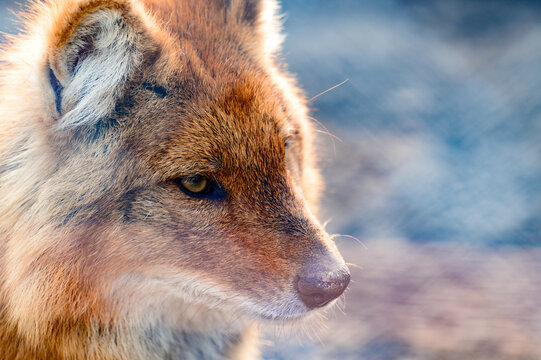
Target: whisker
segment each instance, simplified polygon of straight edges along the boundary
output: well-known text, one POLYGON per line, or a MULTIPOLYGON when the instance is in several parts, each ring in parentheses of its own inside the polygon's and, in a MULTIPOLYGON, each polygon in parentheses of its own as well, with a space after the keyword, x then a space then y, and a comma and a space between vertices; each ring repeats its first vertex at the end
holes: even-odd
POLYGON ((346 303, 345 296, 341 296, 338 300, 335 307, 338 311, 340 311, 342 315, 346 315, 345 307, 346 303))
POLYGON ((322 134, 327 135, 332 138, 339 141, 339 142, 343 143, 343 140, 339 137, 336 135, 331 133, 331 132, 323 130, 317 129, 314 130, 314 131, 322 134))
POLYGON ((322 129, 318 129, 316 128, 313 130, 317 133, 320 133, 325 135, 329 137, 332 141, 333 149, 333 154, 335 157, 337 153, 336 148, 336 141, 338 141, 343 144, 343 140, 339 137, 331 132, 325 125, 315 118, 310 116, 309 115, 309 119, 312 121, 322 129))
POLYGON ((323 129, 323 133, 328 135, 338 140, 343 143, 343 140, 339 137, 331 132, 325 125, 316 118, 311 116, 309 116, 309 120, 310 119, 323 129))
POLYGON ((300 328, 304 334, 308 337, 309 340, 313 342, 314 340, 313 335, 312 337, 312 332, 307 329, 306 322, 302 322, 300 326, 300 328))
MULTIPOLYGON (((314 328, 315 328, 313 332, 316 338, 321 345, 325 345, 324 344, 322 340, 320 334, 319 336, 319 331, 316 326, 317 326, 317 323, 315 322, 313 323, 312 323, 314 328)), ((324 326, 323 323, 320 323, 320 326, 324 326)))
POLYGON ((331 132, 325 125, 315 118, 310 116, 307 117, 322 129, 318 129, 316 128, 313 130, 317 133, 320 133, 329 136, 329 137, 332 141, 333 149, 333 154, 335 157, 337 152, 336 149, 336 140, 340 142, 341 143, 343 143, 343 140, 339 137, 331 132))
POLYGON ((318 94, 309 99, 308 102, 311 102, 317 98, 328 92, 333 90, 349 81, 349 78, 346 79, 338 84, 337 84, 318 94))
POLYGON ((356 268, 360 270, 364 270, 365 269, 361 266, 353 263, 347 262, 346 261, 346 265, 349 266, 356 268))
POLYGON ((368 250, 368 246, 362 242, 362 241, 355 237, 350 235, 336 234, 332 234, 331 237, 333 239, 337 237, 343 237, 350 238, 354 240, 358 243, 366 250, 368 250))
POLYGON ((327 225, 334 219, 331 218, 327 219, 327 220, 323 222, 322 226, 324 230, 325 230, 327 226, 327 225))

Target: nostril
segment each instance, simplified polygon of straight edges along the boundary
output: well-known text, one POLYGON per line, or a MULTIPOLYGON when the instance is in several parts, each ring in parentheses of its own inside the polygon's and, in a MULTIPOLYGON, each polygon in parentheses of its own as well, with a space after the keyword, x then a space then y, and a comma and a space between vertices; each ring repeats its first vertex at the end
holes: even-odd
POLYGON ((296 283, 296 288, 302 301, 310 308, 322 307, 331 301, 340 296, 347 287, 350 281, 350 275, 348 270, 341 270, 334 273, 322 273, 309 276, 298 276, 296 283))

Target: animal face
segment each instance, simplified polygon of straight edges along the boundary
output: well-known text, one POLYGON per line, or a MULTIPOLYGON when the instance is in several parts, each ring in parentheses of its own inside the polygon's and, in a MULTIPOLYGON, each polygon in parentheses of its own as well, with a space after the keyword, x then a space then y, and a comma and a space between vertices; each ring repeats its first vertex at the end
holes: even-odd
POLYGON ((269 44, 275 34, 266 15, 271 2, 261 1, 204 2, 196 1, 88 1, 73 7, 65 3, 45 14, 46 55, 40 70, 43 88, 43 150, 51 165, 44 180, 35 189, 48 214, 42 217, 54 230, 39 244, 33 269, 51 268, 50 262, 61 263, 75 283, 70 289, 80 299, 82 288, 92 294, 94 306, 127 315, 161 302, 191 304, 224 309, 259 319, 291 319, 301 317, 337 298, 349 284, 349 272, 334 244, 313 214, 316 204, 319 176, 314 164, 311 128, 300 93, 277 63, 269 44))
MULTIPOLYGON (((140 139, 147 135, 139 133, 129 137, 136 140, 130 153, 141 152, 136 158, 145 160, 140 166, 158 180, 154 184, 130 189, 130 205, 124 215, 128 226, 144 227, 147 233, 154 233, 150 242, 154 244, 164 242, 165 250, 160 258, 181 273, 187 273, 212 285, 225 297, 241 298, 246 311, 256 316, 268 318, 285 318, 302 316, 311 308, 323 303, 339 294, 347 284, 347 271, 334 245, 311 212, 302 187, 303 157, 303 138, 298 130, 301 125, 289 116, 280 98, 275 95, 269 77, 250 74, 243 78, 231 80, 231 84, 220 84, 215 94, 203 87, 188 110, 181 106, 170 107, 157 105, 154 115, 148 117, 148 108, 143 106, 146 116, 131 116, 146 121, 151 117, 162 123, 142 145, 140 139), (324 272, 328 283, 338 282, 336 293, 326 294, 317 286, 308 292, 308 304, 304 303, 298 287, 299 277, 315 278, 324 272), (313 293, 322 298, 320 302, 309 297, 313 293), (170 109, 163 120, 163 109, 170 109)), ((175 89, 166 89, 168 95, 163 101, 179 104, 182 93, 175 94, 175 89)), ((140 132, 140 127, 133 127, 132 131, 140 132)))

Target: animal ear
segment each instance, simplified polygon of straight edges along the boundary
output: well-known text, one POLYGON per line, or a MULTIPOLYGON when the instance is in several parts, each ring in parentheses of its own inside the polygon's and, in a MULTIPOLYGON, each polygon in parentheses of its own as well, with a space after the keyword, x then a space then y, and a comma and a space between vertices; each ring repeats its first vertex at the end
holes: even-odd
POLYGON ((277 0, 230 0, 229 9, 230 7, 230 15, 234 17, 236 21, 246 26, 252 27, 253 32, 259 37, 258 43, 261 47, 258 51, 263 54, 272 56, 279 52, 284 38, 281 32, 281 20, 278 14, 280 8, 277 0))
POLYGON ((94 124, 111 112, 122 90, 122 86, 131 73, 141 65, 144 51, 149 47, 145 42, 143 21, 133 8, 128 0, 88 0, 86 1, 74 1, 64 9, 57 9, 53 25, 54 33, 52 37, 53 41, 48 50, 50 85, 55 94, 56 106, 60 127, 67 128, 87 124, 94 124))

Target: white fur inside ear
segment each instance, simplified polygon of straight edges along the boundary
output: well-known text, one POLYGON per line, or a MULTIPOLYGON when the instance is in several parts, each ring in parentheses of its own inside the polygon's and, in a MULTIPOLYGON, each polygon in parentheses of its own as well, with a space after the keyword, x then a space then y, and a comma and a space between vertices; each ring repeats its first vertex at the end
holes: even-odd
POLYGON ((62 83, 63 89, 61 95, 61 115, 58 126, 62 128, 68 128, 83 125, 92 125, 111 113, 120 94, 125 80, 135 67, 140 65, 142 56, 136 45, 136 31, 126 24, 120 12, 112 9, 103 9, 90 14, 81 24, 75 32, 74 38, 70 40, 63 51, 69 53, 61 57, 65 63, 58 65, 65 69, 69 68, 68 60, 74 56, 70 52, 79 52, 84 48, 86 53, 74 55, 82 57, 74 63, 74 68, 69 71, 63 70, 68 74, 62 83))

